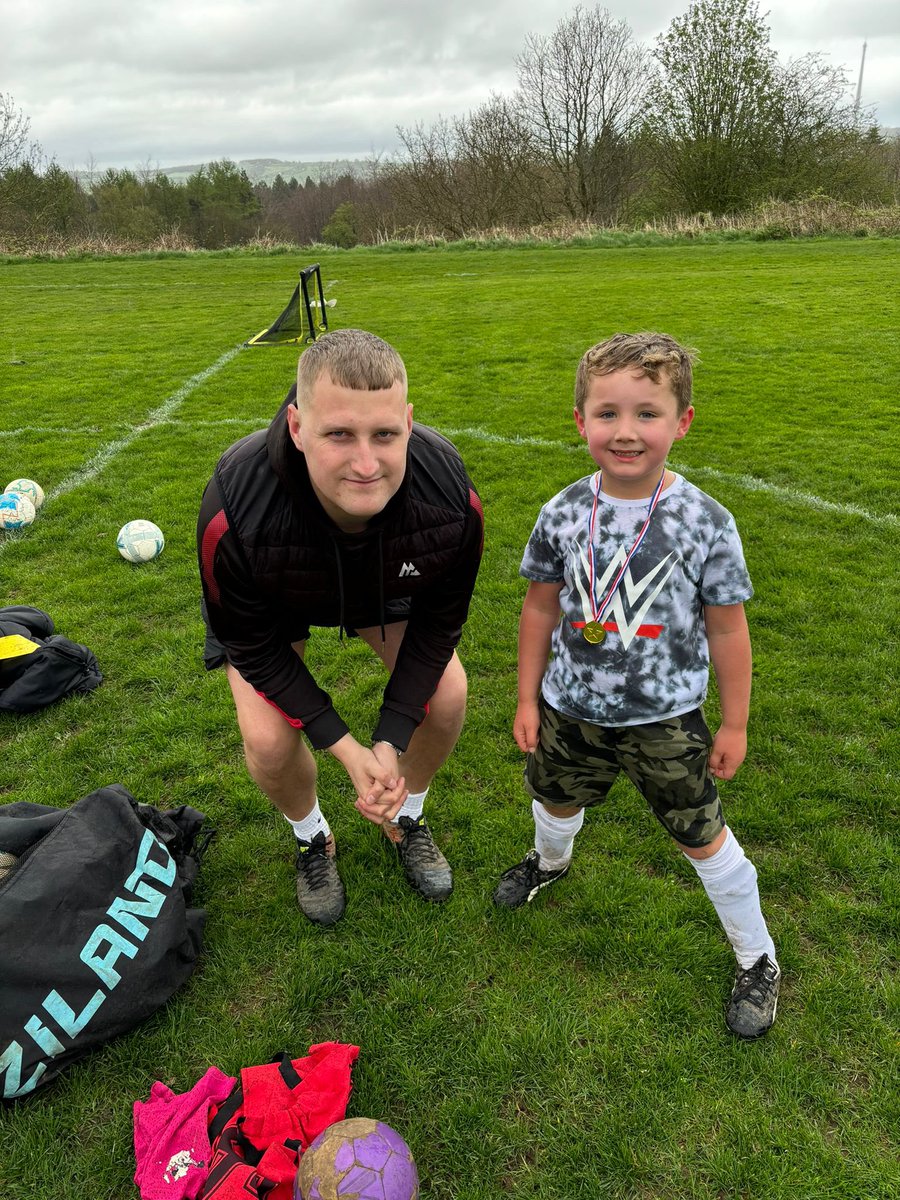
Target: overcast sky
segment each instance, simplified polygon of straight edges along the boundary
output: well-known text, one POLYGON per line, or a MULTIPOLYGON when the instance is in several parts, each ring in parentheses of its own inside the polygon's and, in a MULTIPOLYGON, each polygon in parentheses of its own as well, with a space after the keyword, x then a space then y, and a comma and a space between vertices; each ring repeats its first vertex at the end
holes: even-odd
MULTIPOLYGON (((514 61, 527 32, 549 33, 575 4, 537 0, 294 0, 0 0, 0 86, 31 119, 31 136, 64 167, 167 166, 220 159, 273 158, 311 160, 389 154, 397 149, 396 128, 468 111, 488 98, 491 91, 511 92, 515 82, 514 61)), ((778 0, 768 8, 773 47, 784 59, 815 50, 827 54, 832 65, 846 67, 849 97, 854 96, 864 39, 868 42, 862 97, 882 125, 900 127, 900 0, 778 0)), ((627 19, 636 37, 650 46, 689 0, 608 0, 612 16, 627 19)))

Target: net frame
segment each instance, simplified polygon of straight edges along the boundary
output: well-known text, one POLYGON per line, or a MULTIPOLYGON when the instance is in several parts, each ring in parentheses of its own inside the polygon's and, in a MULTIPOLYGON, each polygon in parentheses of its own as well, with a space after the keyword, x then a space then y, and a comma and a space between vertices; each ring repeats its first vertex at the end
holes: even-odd
POLYGON ((246 342, 244 346, 257 345, 287 345, 310 344, 316 340, 319 334, 328 331, 327 311, 321 276, 320 265, 316 263, 301 269, 299 281, 286 307, 275 321, 246 342))

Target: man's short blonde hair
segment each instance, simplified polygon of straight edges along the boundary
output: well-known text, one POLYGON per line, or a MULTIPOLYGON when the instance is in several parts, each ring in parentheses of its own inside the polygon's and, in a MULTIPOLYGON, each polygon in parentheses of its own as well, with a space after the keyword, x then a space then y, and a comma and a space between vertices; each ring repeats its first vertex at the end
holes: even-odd
POLYGON ((658 384, 662 376, 667 379, 677 402, 677 408, 679 417, 690 407, 692 400, 692 364, 696 359, 696 351, 683 346, 667 334, 655 332, 642 332, 633 334, 618 333, 592 347, 583 355, 577 370, 575 386, 575 407, 583 415, 591 379, 623 370, 640 373, 658 384))
POLYGON ((299 359, 297 378, 297 403, 300 408, 307 402, 317 381, 322 374, 327 373, 336 385, 356 390, 369 391, 388 389, 396 382, 401 382, 405 396, 408 386, 405 366, 398 352, 385 341, 371 333, 356 329, 342 329, 325 333, 303 351, 299 359))

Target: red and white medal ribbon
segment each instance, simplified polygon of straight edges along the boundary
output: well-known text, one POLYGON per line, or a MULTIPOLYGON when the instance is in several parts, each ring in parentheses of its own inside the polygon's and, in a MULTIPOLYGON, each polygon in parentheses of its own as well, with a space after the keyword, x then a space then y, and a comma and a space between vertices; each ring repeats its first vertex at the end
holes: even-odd
POLYGON ((602 620, 625 573, 632 558, 640 546, 648 530, 652 515, 658 503, 665 479, 666 469, 664 468, 659 481, 650 500, 646 519, 633 544, 600 605, 594 610, 596 590, 596 571, 594 545, 594 530, 602 479, 602 471, 597 472, 592 508, 588 528, 588 543, 590 566, 590 598, 595 626, 602 626, 602 620))

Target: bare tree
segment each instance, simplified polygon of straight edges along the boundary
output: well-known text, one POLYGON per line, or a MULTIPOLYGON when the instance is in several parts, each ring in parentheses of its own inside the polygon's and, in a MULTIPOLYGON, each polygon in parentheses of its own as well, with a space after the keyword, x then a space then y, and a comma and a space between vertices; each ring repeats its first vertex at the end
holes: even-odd
POLYGON ((28 163, 35 167, 41 156, 40 146, 36 143, 29 141, 30 120, 16 104, 10 94, 0 93, 0 174, 12 167, 28 163))
POLYGON ((886 182, 894 204, 900 203, 900 132, 895 132, 888 138, 883 138, 876 132, 881 150, 881 157, 883 162, 886 182))
POLYGON ((587 10, 578 5, 572 14, 562 19, 550 36, 528 34, 522 54, 517 58, 518 80, 517 101, 523 122, 538 143, 556 180, 562 205, 576 219, 613 216, 627 195, 636 165, 636 140, 643 113, 649 77, 649 57, 645 49, 634 42, 628 25, 599 6, 587 10))
POLYGON ((534 224, 545 216, 536 169, 537 161, 533 139, 522 123, 515 106, 502 96, 492 94, 490 99, 463 118, 454 119, 453 126, 460 179, 472 227, 487 229, 505 225, 517 228, 534 224))
POLYGON ((402 162, 393 167, 396 192, 406 192, 408 224, 423 223, 431 230, 456 237, 501 226, 520 228, 534 224, 545 217, 539 174, 539 162, 533 139, 524 127, 516 107, 503 96, 492 94, 489 100, 463 117, 443 118, 427 129, 420 124, 410 129, 397 129, 405 152, 402 162))
POLYGON ((401 185, 406 187, 410 215, 434 229, 459 238, 476 225, 470 221, 465 202, 458 185, 458 155, 453 122, 441 117, 428 129, 420 123, 411 128, 398 127, 397 132, 405 152, 399 172, 401 185))
POLYGON ((867 136, 866 124, 871 125, 871 112, 858 111, 853 101, 845 71, 828 63, 821 55, 811 53, 777 66, 774 76, 767 125, 768 135, 771 140, 771 192, 788 199, 820 187, 834 195, 860 195, 878 190, 878 175, 884 179, 872 139, 867 136))

